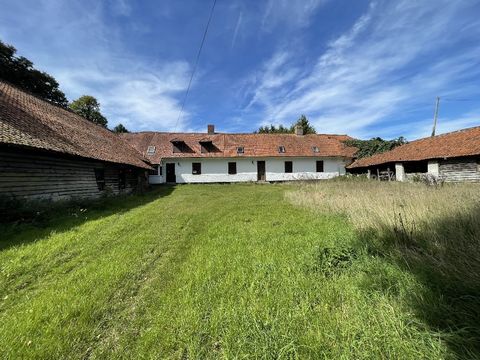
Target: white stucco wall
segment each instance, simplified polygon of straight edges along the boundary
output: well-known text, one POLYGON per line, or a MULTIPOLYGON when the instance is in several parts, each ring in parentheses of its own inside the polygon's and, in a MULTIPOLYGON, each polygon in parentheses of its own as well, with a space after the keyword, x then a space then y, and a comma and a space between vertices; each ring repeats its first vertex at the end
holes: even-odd
POLYGON ((432 174, 433 175, 438 176, 440 172, 439 169, 439 162, 437 161, 428 161, 428 170, 427 168, 428 173, 432 174))
POLYGON ((162 172, 163 176, 154 176, 150 175, 149 180, 151 184, 156 184, 165 182, 166 168, 165 163, 175 163, 176 183, 201 183, 224 182, 248 182, 257 181, 257 161, 265 161, 266 167, 266 181, 282 181, 297 180, 326 179, 345 174, 345 161, 341 158, 322 158, 238 158, 204 159, 163 159, 162 164, 163 167, 162 172), (201 162, 201 175, 192 175, 192 162, 201 162), (237 162, 237 174, 233 175, 228 175, 228 162, 237 162), (320 173, 316 173, 316 160, 324 160, 324 172, 320 173), (285 166, 284 161, 293 161, 293 173, 284 173, 285 166))
POLYGON ((165 165, 163 164, 161 165, 162 169, 160 169, 160 166, 158 166, 157 171, 157 175, 149 175, 149 183, 152 184, 160 184, 165 182, 165 177, 164 179, 165 171, 165 165), (161 175, 160 176, 160 171, 163 174, 161 175))
POLYGON ((403 163, 395 163, 395 170, 396 180, 399 181, 404 181, 406 180, 406 176, 404 168, 403 163))

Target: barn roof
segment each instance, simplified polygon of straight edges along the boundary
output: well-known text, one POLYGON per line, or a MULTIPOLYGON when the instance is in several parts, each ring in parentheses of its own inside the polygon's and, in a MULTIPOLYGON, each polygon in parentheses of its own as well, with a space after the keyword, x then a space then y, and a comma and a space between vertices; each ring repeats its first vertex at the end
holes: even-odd
POLYGON ((40 99, 0 80, 0 143, 40 149, 110 162, 131 165, 144 168, 150 168, 143 160, 141 155, 120 137, 108 130, 87 120, 79 115, 40 99))
POLYGON ((394 162, 407 161, 419 161, 423 160, 469 156, 480 155, 480 127, 474 127, 431 137, 423 138, 397 147, 387 152, 356 160, 347 168, 359 168, 377 165, 394 162))
POLYGON ((356 148, 346 146, 343 141, 351 139, 348 135, 334 135, 318 134, 306 135, 284 134, 231 134, 217 133, 213 134, 197 133, 140 132, 134 133, 122 134, 122 137, 148 158, 153 163, 159 163, 164 158, 249 157, 342 157, 353 158, 356 148), (183 152, 173 152, 172 140, 182 140, 188 148, 183 152), (211 141, 213 148, 206 152, 202 152, 200 144, 211 141), (155 153, 150 155, 146 153, 148 146, 156 146, 155 153), (285 146, 285 153, 279 153, 279 146, 285 146), (243 147, 243 153, 237 153, 237 147, 243 147), (314 152, 313 147, 318 147, 318 152, 314 152))

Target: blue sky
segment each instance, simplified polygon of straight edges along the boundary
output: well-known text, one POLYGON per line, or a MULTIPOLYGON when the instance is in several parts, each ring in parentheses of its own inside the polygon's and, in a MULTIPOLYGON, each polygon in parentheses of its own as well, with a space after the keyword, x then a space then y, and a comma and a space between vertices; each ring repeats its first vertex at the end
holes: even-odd
POLYGON ((207 123, 214 123, 219 131, 250 132, 265 124, 291 124, 302 114, 306 115, 320 133, 343 133, 362 138, 377 136, 390 138, 402 135, 412 139, 430 135, 435 97, 441 96, 439 133, 480 124, 480 1, 400 0, 396 1, 338 0, 218 0, 205 44, 182 118, 177 122, 180 107, 212 3, 208 0, 157 1, 109 0, 30 0, 14 1, 0 0, 0 39, 17 47, 19 53, 32 60, 37 67, 50 73, 57 79, 70 100, 84 94, 90 94, 98 98, 111 127, 122 121, 130 130, 205 131, 207 123))

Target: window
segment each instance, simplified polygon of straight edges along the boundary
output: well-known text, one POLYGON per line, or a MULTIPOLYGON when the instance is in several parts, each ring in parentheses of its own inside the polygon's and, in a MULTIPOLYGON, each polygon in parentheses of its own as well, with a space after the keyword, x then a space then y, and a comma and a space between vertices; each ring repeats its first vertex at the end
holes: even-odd
POLYGON ((293 171, 293 162, 291 161, 285 161, 285 173, 292 173, 293 171))
POLYGON ((192 174, 195 175, 200 175, 201 173, 201 163, 192 163, 192 174))
POLYGON ((125 189, 126 185, 126 174, 125 170, 119 170, 119 180, 118 178, 119 184, 119 189, 125 189))
POLYGON ((163 169, 162 165, 158 165, 159 169, 159 175, 162 176, 163 174, 163 169))
POLYGON ((149 170, 149 175, 153 175, 154 176, 159 175, 163 175, 161 174, 162 170, 161 171, 162 167, 159 165, 154 165, 153 168, 155 169, 149 170))
POLYGON ((228 165, 228 174, 231 175, 237 174, 237 169, 236 162, 229 162, 228 165))
POLYGON ((285 147, 286 146, 279 146, 278 148, 278 152, 280 153, 284 153, 286 152, 285 147))
POLYGON ((413 161, 411 162, 405 162, 404 165, 404 169, 405 173, 427 173, 428 171, 428 162, 426 161, 413 161))
POLYGON ((181 144, 183 143, 175 143, 171 144, 173 145, 173 153, 180 153, 182 152, 182 148, 181 144))
POLYGON ((237 154, 244 154, 244 147, 237 147, 237 154))
POLYGON ((202 141, 200 142, 201 148, 201 153, 205 153, 214 152, 216 148, 213 143, 212 141, 202 141))
POLYGON ((147 155, 153 155, 155 153, 156 147, 154 146, 148 146, 147 151, 147 155))
POLYGON ((324 162, 322 161, 316 161, 316 172, 324 172, 324 162))
POLYGON ((180 153, 187 152, 188 147, 187 146, 185 142, 180 140, 175 140, 177 141, 172 141, 173 149, 173 153, 180 153))
POLYGON ((319 148, 317 146, 313 146, 312 149, 313 152, 315 153, 319 153, 319 148))
POLYGON ((105 189, 105 173, 104 169, 100 169, 96 168, 98 169, 94 169, 95 177, 98 189, 99 190, 101 191, 105 189))

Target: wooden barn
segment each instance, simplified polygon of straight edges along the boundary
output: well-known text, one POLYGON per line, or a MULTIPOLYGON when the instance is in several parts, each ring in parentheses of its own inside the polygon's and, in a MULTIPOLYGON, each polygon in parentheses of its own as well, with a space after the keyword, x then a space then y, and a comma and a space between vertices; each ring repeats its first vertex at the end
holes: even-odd
POLYGON ((387 152, 360 159, 348 166, 348 171, 352 173, 365 173, 370 177, 387 179, 390 172, 397 181, 404 181, 423 174, 429 174, 448 182, 480 182, 480 127, 470 128, 413 141, 387 152))
POLYGON ((67 110, 49 103, 22 91, 11 85, 0 81, 0 196, 11 196, 15 198, 60 200, 74 198, 97 197, 103 194, 116 194, 129 192, 139 186, 145 186, 147 180, 146 173, 151 168, 138 152, 112 132, 85 119, 67 110))

